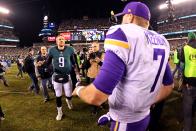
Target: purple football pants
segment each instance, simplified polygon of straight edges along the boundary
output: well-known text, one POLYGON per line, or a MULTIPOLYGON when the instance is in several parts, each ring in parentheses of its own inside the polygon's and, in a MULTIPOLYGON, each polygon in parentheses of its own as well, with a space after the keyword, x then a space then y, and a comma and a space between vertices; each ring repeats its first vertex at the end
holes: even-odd
POLYGON ((140 121, 132 123, 121 123, 116 121, 112 121, 111 124, 110 131, 146 131, 147 128, 150 120, 150 116, 149 115, 140 121))

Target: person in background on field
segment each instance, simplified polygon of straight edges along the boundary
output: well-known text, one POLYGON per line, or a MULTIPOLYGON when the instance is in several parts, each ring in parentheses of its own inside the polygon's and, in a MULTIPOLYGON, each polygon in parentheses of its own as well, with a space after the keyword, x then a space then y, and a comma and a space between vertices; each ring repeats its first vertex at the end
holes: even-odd
POLYGON ((37 79, 41 81, 43 94, 44 98, 44 102, 50 101, 49 100, 50 98, 48 93, 47 84, 48 82, 48 85, 52 85, 52 77, 53 71, 52 64, 48 65, 44 64, 42 64, 45 60, 46 62, 46 60, 48 56, 47 52, 47 48, 44 46, 43 45, 40 49, 40 53, 35 60, 35 71, 37 79))
POLYGON ((184 63, 184 67, 183 74, 184 74, 183 79, 183 83, 184 87, 182 88, 183 98, 183 106, 184 124, 184 130, 182 131, 192 131, 193 119, 193 115, 196 110, 195 101, 196 103, 196 34, 192 32, 191 31, 188 35, 188 44, 183 47, 182 54, 180 61, 184 63))
POLYGON ((9 86, 5 77, 4 78, 5 68, 0 62, 0 80, 2 80, 4 85, 4 86, 8 87, 9 86))
POLYGON ((20 74, 21 79, 23 79, 23 69, 22 71, 23 65, 23 59, 21 55, 19 55, 16 62, 18 70, 18 72, 16 76, 17 78, 20 74))
POLYGON ((4 114, 2 110, 1 105, 0 106, 0 121, 5 119, 4 114))

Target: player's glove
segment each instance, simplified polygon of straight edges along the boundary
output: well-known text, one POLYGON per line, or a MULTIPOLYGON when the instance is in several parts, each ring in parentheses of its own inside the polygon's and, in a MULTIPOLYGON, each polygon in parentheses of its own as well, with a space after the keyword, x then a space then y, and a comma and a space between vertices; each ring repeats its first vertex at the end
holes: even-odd
POLYGON ((98 125, 101 126, 108 124, 111 120, 111 118, 109 114, 109 111, 108 113, 101 116, 98 120, 98 125))

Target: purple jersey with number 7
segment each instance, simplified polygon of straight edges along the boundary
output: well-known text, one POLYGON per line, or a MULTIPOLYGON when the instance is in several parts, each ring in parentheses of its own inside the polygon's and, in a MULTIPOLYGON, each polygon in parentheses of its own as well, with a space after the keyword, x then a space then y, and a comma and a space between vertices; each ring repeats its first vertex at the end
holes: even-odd
POLYGON ((169 56, 170 48, 168 41, 161 35, 155 32, 141 27, 134 24, 124 24, 120 25, 112 26, 109 30, 106 36, 104 47, 106 51, 111 51, 117 55, 126 65, 126 71, 122 79, 113 90, 111 95, 109 97, 109 107, 110 105, 109 113, 113 120, 126 123, 131 123, 139 121, 143 119, 149 115, 150 110, 150 106, 155 102, 155 98, 160 88, 164 82, 167 84, 167 77, 164 81, 164 76, 167 69, 167 65, 169 56))

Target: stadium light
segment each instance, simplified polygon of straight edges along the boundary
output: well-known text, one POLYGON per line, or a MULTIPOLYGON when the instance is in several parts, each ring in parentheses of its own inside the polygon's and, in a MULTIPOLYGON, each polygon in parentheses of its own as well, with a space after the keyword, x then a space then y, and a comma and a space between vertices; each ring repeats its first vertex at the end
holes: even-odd
POLYGON ((44 20, 47 21, 48 20, 48 16, 46 16, 48 15, 44 16, 44 20))
MULTIPOLYGON (((188 1, 193 1, 191 0, 171 0, 171 3, 174 5, 180 4, 188 1)), ((167 4, 168 1, 165 2, 167 3, 162 4, 159 6, 159 9, 163 10, 161 9, 166 9, 168 4, 167 4)))
POLYGON ((9 10, 3 7, 0 7, 0 13, 5 14, 9 14, 11 12, 9 10))
POLYGON ((163 4, 159 6, 159 9, 163 9, 167 8, 167 4, 163 4))

